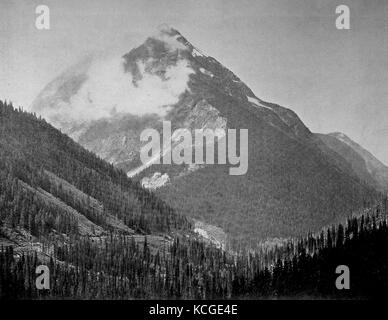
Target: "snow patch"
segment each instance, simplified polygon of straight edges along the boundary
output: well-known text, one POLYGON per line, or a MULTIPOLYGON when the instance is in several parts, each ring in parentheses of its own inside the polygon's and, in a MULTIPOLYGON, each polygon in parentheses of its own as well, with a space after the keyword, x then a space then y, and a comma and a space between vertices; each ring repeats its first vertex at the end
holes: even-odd
POLYGON ((258 99, 253 97, 247 96, 248 101, 251 103, 255 104, 257 106, 265 108, 270 110, 274 110, 273 109, 269 107, 262 104, 258 99))
MULTIPOLYGON (((162 154, 159 153, 157 154, 146 163, 126 173, 129 178, 131 178, 137 175, 155 163, 160 159, 161 159, 166 152, 170 152, 171 149, 166 148, 168 149, 162 154)), ((164 151, 164 148, 163 149, 164 151)))
POLYGON ((338 139, 347 144, 349 144, 348 139, 348 138, 345 134, 341 133, 337 133, 336 135, 337 139, 338 139))
POLYGON ((199 72, 203 72, 202 73, 211 77, 214 77, 214 74, 207 70, 201 67, 199 70, 201 71, 199 72))
POLYGON ((227 237, 223 229, 219 228, 219 227, 196 220, 195 221, 194 228, 194 232, 198 234, 205 239, 209 241, 213 244, 218 248, 223 249, 225 249, 226 243, 226 239, 227 237))
MULTIPOLYGON (((162 148, 159 153, 158 153, 146 163, 127 172, 127 176, 131 178, 137 175, 163 158, 164 154, 170 153, 173 148, 181 139, 181 133, 187 129, 191 130, 193 139, 196 136, 191 128, 201 128, 199 130, 212 129, 219 137, 219 139, 224 138, 226 134, 227 122, 226 118, 219 116, 219 111, 205 101, 199 101, 185 122, 183 128, 177 129, 172 133, 170 144, 163 144, 162 148)), ((195 138, 192 147, 196 146, 195 138)))
POLYGON ((153 176, 151 177, 144 177, 141 181, 142 186, 147 189, 153 189, 153 190, 161 187, 168 183, 170 180, 170 179, 167 173, 163 174, 163 175, 159 172, 155 172, 153 176))
POLYGON ((162 150, 153 157, 146 163, 126 173, 129 178, 131 178, 137 175, 164 157, 164 155, 168 153, 169 152, 171 152, 173 145, 174 142, 179 142, 180 140, 180 133, 181 133, 186 129, 182 128, 175 131, 174 131, 171 137, 171 142, 169 146, 167 145, 169 144, 163 144, 162 150))

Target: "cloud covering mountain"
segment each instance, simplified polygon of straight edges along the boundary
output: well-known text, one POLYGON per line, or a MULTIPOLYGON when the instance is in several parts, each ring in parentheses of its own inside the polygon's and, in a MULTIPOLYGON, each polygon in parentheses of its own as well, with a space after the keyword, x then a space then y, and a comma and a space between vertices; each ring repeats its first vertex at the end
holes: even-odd
MULTIPOLYGON (((152 71, 152 66, 155 62, 152 58, 144 61, 137 61, 137 79, 133 77, 131 73, 125 71, 125 60, 121 57, 93 57, 88 64, 84 79, 76 92, 72 92, 70 97, 59 102, 60 108, 46 108, 41 111, 44 116, 55 121, 78 123, 112 117, 116 114, 130 114, 134 115, 157 114, 163 118, 173 105, 177 103, 181 94, 188 90, 189 75, 195 72, 190 67, 188 61, 183 58, 179 59, 176 64, 167 66, 161 78, 157 71, 152 71)), ((155 37, 166 43, 171 50, 184 46, 174 39, 162 33, 155 37)), ((59 83, 64 80, 64 74, 55 80, 59 83)))
POLYGON ((373 202, 378 195, 373 187, 360 179, 346 160, 331 150, 310 131, 293 111, 273 103, 264 102, 236 75, 212 57, 205 55, 176 30, 171 28, 163 28, 159 36, 148 37, 144 43, 123 55, 123 63, 85 63, 71 68, 48 85, 34 102, 34 110, 49 112, 53 122, 57 121, 64 131, 89 150, 129 173, 132 178, 141 181, 146 186, 151 186, 159 196, 172 206, 191 218, 223 228, 234 245, 243 244, 254 247, 260 240, 268 238, 297 236, 343 220, 350 214, 373 202), (171 122, 173 130, 180 128, 191 130, 208 128, 239 129, 249 129, 249 168, 246 174, 241 176, 229 176, 229 165, 166 165, 152 164, 145 166, 140 162, 140 134, 146 127, 161 131, 163 118, 171 122), (80 114, 79 119, 63 121, 74 111, 75 115, 80 114))

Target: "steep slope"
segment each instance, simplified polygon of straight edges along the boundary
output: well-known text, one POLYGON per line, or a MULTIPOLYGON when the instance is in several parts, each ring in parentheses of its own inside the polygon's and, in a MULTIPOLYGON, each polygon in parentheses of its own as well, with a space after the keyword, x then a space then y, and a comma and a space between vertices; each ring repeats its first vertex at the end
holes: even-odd
POLYGON ((315 231, 326 225, 341 221, 351 212, 375 200, 376 194, 374 188, 360 180, 346 161, 313 135, 293 111, 261 100, 233 73, 213 58, 202 53, 191 44, 176 30, 167 27, 158 35, 149 38, 140 46, 125 54, 118 67, 107 62, 92 63, 90 69, 85 64, 77 70, 88 69, 81 77, 78 71, 62 74, 44 89, 34 103, 33 108, 61 128, 82 145, 127 172, 132 177, 155 189, 158 195, 189 216, 222 228, 234 241, 255 246, 258 240, 270 237, 285 237, 299 235, 310 230, 315 231), (146 128, 154 128, 161 132, 162 120, 172 121, 172 130, 179 128, 193 129, 249 129, 249 168, 245 175, 229 176, 229 165, 159 165, 154 163, 142 164, 139 158, 141 132, 146 128))
POLYGON ((325 135, 321 134, 318 135, 321 140, 329 147, 348 161, 359 177, 382 192, 388 192, 388 167, 386 166, 368 151, 358 144, 342 133, 337 132, 325 135))
POLYGON ((115 168, 84 149, 68 137, 44 121, 0 101, 0 228, 23 228, 33 236, 46 238, 56 234, 61 234, 65 236, 86 236, 90 237, 108 235, 112 232, 116 234, 131 235, 135 233, 146 234, 172 234, 180 230, 189 231, 191 227, 187 220, 176 213, 163 202, 126 177, 125 173, 115 168))

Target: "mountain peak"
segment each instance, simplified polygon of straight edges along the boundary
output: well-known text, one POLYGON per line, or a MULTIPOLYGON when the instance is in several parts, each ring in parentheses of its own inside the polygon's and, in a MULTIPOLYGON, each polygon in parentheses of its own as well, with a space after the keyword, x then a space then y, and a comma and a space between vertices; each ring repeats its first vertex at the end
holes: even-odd
POLYGON ((157 29, 159 33, 163 33, 172 36, 181 35, 179 31, 166 23, 163 23, 157 27, 157 29))
POLYGON ((165 23, 158 26, 156 34, 153 35, 148 38, 148 42, 151 39, 155 39, 164 42, 172 51, 179 50, 183 50, 187 51, 193 55, 191 56, 197 57, 199 56, 204 57, 208 57, 204 53, 189 42, 178 30, 173 27, 165 23))
MULTIPOLYGON (((246 244, 268 237, 285 237, 297 235, 308 230, 316 230, 343 217, 342 213, 362 206, 364 195, 370 199, 374 196, 373 189, 362 185, 351 177, 337 170, 336 163, 316 146, 312 134, 295 113, 281 106, 263 101, 236 75, 213 57, 204 55, 197 49, 177 30, 167 25, 162 25, 157 33, 147 38, 144 43, 112 61, 96 61, 81 74, 78 70, 61 75, 40 94, 36 104, 43 106, 62 121, 70 124, 66 132, 88 149, 126 172, 129 176, 150 187, 160 187, 159 193, 164 199, 190 216, 199 218, 206 223, 213 221, 219 226, 226 225, 232 239, 238 240, 243 231, 246 244), (182 128, 192 131, 204 129, 249 129, 249 169, 246 176, 230 178, 228 165, 213 166, 166 165, 150 162, 143 164, 140 158, 142 143, 139 138, 144 129, 153 128, 162 134, 162 120, 170 121, 174 130, 182 128), (279 218, 274 224, 274 214, 279 218), (258 214, 251 214, 252 207, 258 214), (293 225, 289 221, 299 221, 293 225)), ((214 141, 209 141, 209 146, 214 145, 214 141)))

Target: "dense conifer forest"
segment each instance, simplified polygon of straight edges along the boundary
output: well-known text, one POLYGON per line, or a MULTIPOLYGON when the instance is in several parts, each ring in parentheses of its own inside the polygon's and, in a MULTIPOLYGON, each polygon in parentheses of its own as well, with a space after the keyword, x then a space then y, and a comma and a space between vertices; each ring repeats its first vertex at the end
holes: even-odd
POLYGON ((4 240, 0 248, 0 299, 140 299, 151 298, 196 299, 351 298, 357 299, 383 297, 388 288, 388 251, 387 198, 382 195, 379 203, 365 205, 370 208, 352 216, 342 223, 299 239, 285 239, 276 245, 258 245, 255 251, 222 250, 202 241, 194 235, 190 221, 136 183, 127 178, 125 174, 81 147, 44 121, 7 103, 0 102, 0 239, 4 240), (48 265, 50 272, 50 290, 37 290, 35 285, 37 265, 48 265), (347 265, 350 270, 350 290, 338 290, 334 283, 338 276, 335 272, 337 265, 347 265), (155 236, 166 240, 155 243, 155 236), (20 251, 20 244, 24 240, 25 246, 20 251), (39 242, 39 250, 32 249, 39 242))
MULTIPOLYGON (((149 233, 154 232, 169 232, 175 229, 190 229, 190 224, 186 218, 176 213, 162 201, 136 183, 127 178, 124 172, 120 171, 83 148, 42 119, 38 119, 35 115, 25 112, 20 109, 16 110, 10 105, 0 102, 0 186, 1 190, 0 205, 0 219, 9 223, 13 226, 20 224, 25 227, 31 226, 33 234, 36 227, 40 227, 39 231, 49 230, 54 224, 56 228, 68 230, 75 228, 72 218, 68 215, 58 212, 57 208, 53 208, 46 202, 36 197, 36 190, 41 189, 53 195, 83 214, 93 222, 104 224, 104 218, 107 212, 122 220, 129 227, 139 232, 149 233), (88 197, 77 197, 63 188, 62 179, 84 193, 88 197), (90 208, 91 197, 99 202, 101 210, 90 208), (57 177, 58 184, 50 181, 52 176, 57 177)), ((42 234, 35 231, 35 235, 42 234)))
POLYGON ((85 238, 70 238, 66 244, 47 243, 46 250, 52 252, 50 259, 44 264, 49 265, 52 289, 40 291, 35 288, 35 267, 42 263, 36 254, 15 255, 11 246, 2 248, 0 254, 0 294, 3 299, 57 298, 104 299, 133 299, 156 298, 191 299, 236 299, 309 298, 340 298, 345 299, 384 298, 388 289, 388 234, 386 205, 380 205, 361 216, 349 219, 345 225, 334 226, 319 234, 308 236, 297 241, 290 241, 279 247, 268 248, 252 253, 228 253, 199 241, 175 238, 170 246, 152 253, 146 240, 141 246, 122 235, 111 235, 105 240, 95 241, 85 238), (350 290, 338 290, 335 285, 335 281, 338 276, 335 272, 337 265, 347 265, 350 270, 350 290))

